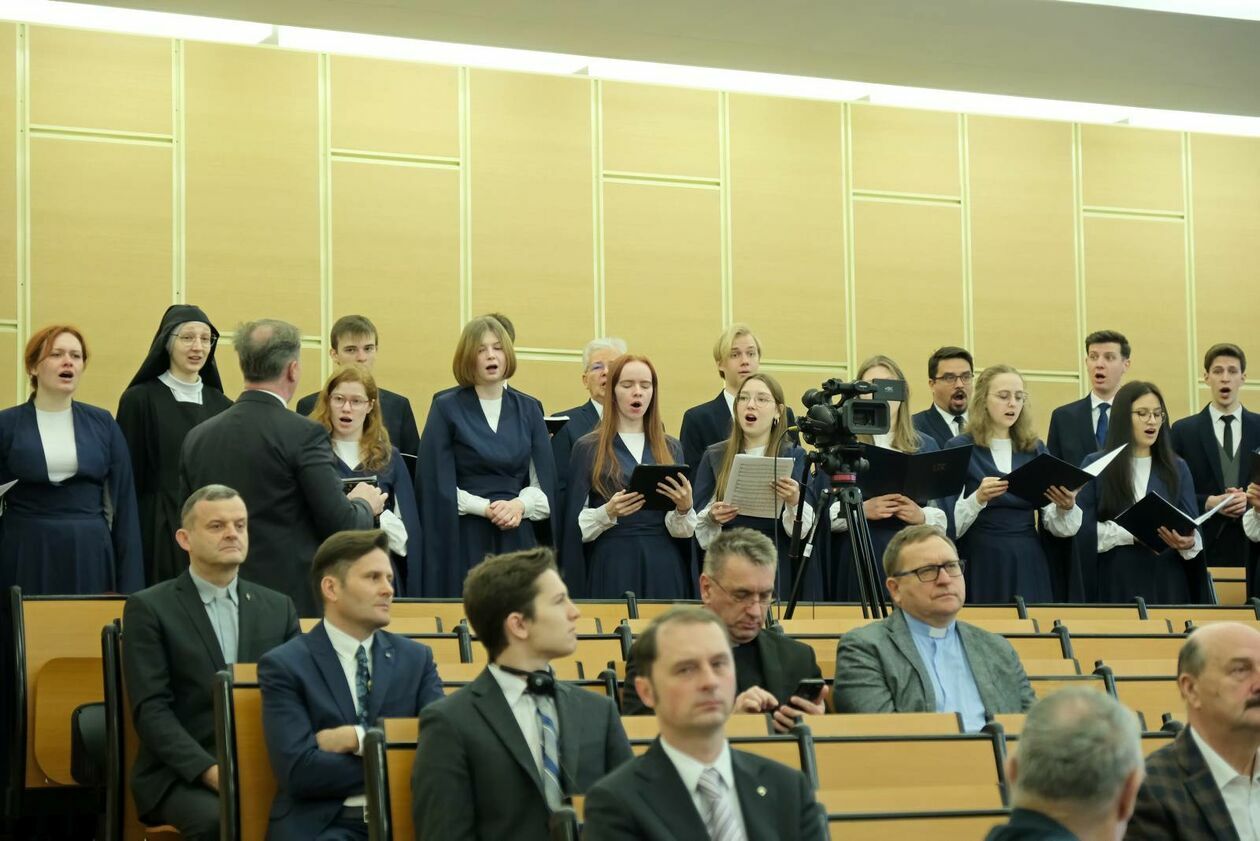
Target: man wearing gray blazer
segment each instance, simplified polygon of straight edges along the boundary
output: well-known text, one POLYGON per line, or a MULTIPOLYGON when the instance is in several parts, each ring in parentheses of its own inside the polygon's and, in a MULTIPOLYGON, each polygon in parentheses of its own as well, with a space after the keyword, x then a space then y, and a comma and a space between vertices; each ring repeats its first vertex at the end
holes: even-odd
POLYGON ((960 713, 967 732, 981 729, 986 714, 1027 712, 1036 699, 1015 650, 1004 638, 955 619, 965 600, 964 570, 953 542, 935 526, 921 525, 904 529, 895 536, 883 556, 888 591, 897 608, 891 616, 845 635, 838 645, 834 694, 837 711, 853 713, 946 711, 960 713))

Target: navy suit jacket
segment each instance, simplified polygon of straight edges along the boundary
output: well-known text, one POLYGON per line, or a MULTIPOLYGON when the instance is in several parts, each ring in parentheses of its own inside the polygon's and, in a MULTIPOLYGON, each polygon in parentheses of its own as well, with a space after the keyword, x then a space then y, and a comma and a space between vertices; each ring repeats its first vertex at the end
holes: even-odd
POLYGON ((941 449, 945 449, 949 440, 963 433, 961 431, 950 427, 936 410, 935 405, 912 415, 912 425, 919 433, 935 440, 941 449))
POLYGON ((600 419, 599 414, 589 400, 580 406, 558 413, 558 416, 566 416, 570 419, 552 436, 551 441, 556 469, 556 495, 561 512, 565 510, 564 501, 570 457, 573 445, 579 438, 595 429, 600 419))
MULTIPOLYGON (((392 445, 398 448, 401 453, 413 458, 419 453, 419 432, 410 402, 405 396, 380 388, 379 397, 384 423, 392 445)), ((296 413, 309 417, 315 407, 318 393, 312 393, 301 398, 296 405, 296 413)))
MULTIPOLYGON (((1199 511, 1204 512, 1207 496, 1222 493, 1227 486, 1247 488, 1256 450, 1260 446, 1260 414, 1242 409, 1241 431, 1235 430, 1235 434, 1241 436, 1238 452, 1239 476, 1224 477, 1221 470, 1219 448, 1209 409, 1205 408, 1198 413, 1178 421, 1172 427, 1172 443, 1178 454, 1186 461, 1193 479, 1199 511)), ((1248 596, 1260 594, 1260 587, 1254 568, 1260 555, 1260 544, 1253 544, 1246 537, 1240 520, 1217 515, 1201 526, 1204 537, 1204 558, 1208 566, 1247 566, 1248 596)))
POLYGON ((1074 466, 1080 466, 1085 457, 1099 450, 1095 428, 1092 421, 1091 397, 1087 396, 1081 399, 1059 407, 1052 412, 1047 439, 1047 450, 1053 455, 1074 466))
MULTIPOLYGON (((345 798, 365 792, 362 757, 319 750, 315 736, 318 731, 357 723, 350 686, 322 622, 307 632, 266 653, 258 663, 258 680, 261 692, 264 734, 278 789, 271 807, 268 841, 307 841, 316 837, 337 817, 345 798)), ((421 643, 382 630, 376 632, 372 648, 372 684, 369 699, 369 724, 383 717, 416 717, 425 705, 444 697, 431 650, 421 643)))

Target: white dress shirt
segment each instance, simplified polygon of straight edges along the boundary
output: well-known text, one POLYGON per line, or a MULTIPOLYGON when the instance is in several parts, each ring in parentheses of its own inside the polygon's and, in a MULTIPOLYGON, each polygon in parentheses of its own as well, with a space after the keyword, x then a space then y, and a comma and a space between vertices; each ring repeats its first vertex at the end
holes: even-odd
MULTIPOLYGON (((533 521, 547 520, 550 516, 549 501, 541 488, 534 462, 530 459, 528 473, 529 484, 522 489, 517 497, 524 505, 523 518, 533 521)), ((460 516, 471 515, 488 517, 489 499, 457 488, 457 509, 460 516)), ((479 398, 479 402, 488 425, 496 434, 501 414, 502 397, 489 400, 479 398)))
MULTIPOLYGON (((589 507, 589 495, 578 515, 578 522, 583 542, 592 542, 605 532, 617 525, 617 518, 611 516, 607 513, 606 506, 589 507)), ((667 530, 672 537, 683 539, 692 537, 696 533, 697 515, 693 507, 684 514, 679 514, 674 508, 665 513, 664 521, 667 530)), ((618 433, 621 440, 637 463, 641 464, 646 444, 646 433, 618 433)))
POLYGON ((61 411, 46 411, 36 408, 37 427, 44 452, 49 481, 54 484, 58 484, 74 476, 78 472, 77 449, 74 428, 72 407, 61 411))
POLYGON ((659 738, 661 747, 676 769, 702 820, 707 823, 707 810, 702 793, 697 789, 702 773, 710 767, 715 768, 725 784, 725 796, 732 808, 735 818, 744 830, 744 837, 748 837, 745 820, 741 810, 734 776, 729 743, 724 741, 722 751, 711 765, 706 765, 670 745, 663 736, 659 738))
MULTIPOLYGON (((1097 533, 1097 552, 1102 553, 1118 546, 1133 545, 1135 540, 1132 534, 1115 522, 1109 520, 1098 524, 1097 533)), ((1152 468, 1152 457, 1132 457, 1132 487, 1134 501, 1140 500, 1146 496, 1149 479, 1152 468)), ((1189 560, 1197 555, 1202 549, 1202 534, 1197 528, 1194 534, 1195 543, 1192 548, 1185 550, 1178 550, 1183 559, 1189 560)))
MULTIPOLYGON (((1075 504, 1070 510, 1064 511, 1052 502, 1040 508, 1042 525, 1055 537, 1072 537, 1079 529, 1083 520, 1083 514, 1079 506, 1075 504)), ((955 505, 956 536, 960 539, 976 520, 981 512, 988 505, 978 500, 977 493, 973 492, 970 496, 960 496, 955 505)), ((999 473, 1004 475, 1011 472, 1013 461, 1012 439, 993 438, 990 442, 989 449, 999 473)))
POLYGON ((953 437, 962 434, 965 430, 968 419, 966 412, 962 413, 963 424, 961 430, 955 422, 955 415, 943 409, 938 405, 933 402, 933 407, 938 414, 945 422, 953 437))
POLYGON ((603 415, 603 404, 597 401, 592 398, 589 402, 597 414, 597 415, 602 421, 603 415))
MULTIPOLYGON (((361 711, 356 686, 356 676, 357 670, 356 651, 361 644, 364 648, 367 656, 369 675, 372 671, 372 646, 374 639, 374 633, 361 642, 335 626, 325 618, 323 624, 346 678, 351 698, 357 716, 361 711)), ((360 807, 366 804, 365 795, 353 795, 343 800, 343 805, 349 807, 360 807)), ((362 757, 363 742, 366 730, 361 726, 354 724, 359 745, 353 753, 362 757)))
POLYGON ((1260 517, 1254 508, 1248 508, 1242 518, 1243 528, 1246 535, 1251 542, 1260 542, 1260 517))
POLYGON ((1232 412, 1226 413, 1221 412, 1214 404, 1209 404, 1208 410, 1212 421, 1214 433, 1218 444, 1223 450, 1225 425, 1221 419, 1228 414, 1236 419, 1232 424, 1233 451, 1230 455, 1235 457, 1241 444, 1242 430, 1242 404, 1237 405, 1232 412))
POLYGON ((203 389, 203 382, 199 376, 192 384, 176 379, 169 370, 158 375, 158 380, 168 387, 177 402, 191 403, 199 405, 203 403, 202 393, 203 389))
POLYGON ((537 705, 533 696, 526 692, 526 681, 524 677, 503 671, 497 664, 489 664, 489 671, 498 684, 517 723, 520 728, 530 754, 534 760, 541 780, 544 774, 543 763, 543 746, 540 726, 537 716, 537 705))
POLYGON ((1253 759, 1251 777, 1239 773, 1210 746, 1194 729, 1190 728, 1191 737, 1199 749, 1220 792, 1240 841, 1260 841, 1260 755, 1253 759))

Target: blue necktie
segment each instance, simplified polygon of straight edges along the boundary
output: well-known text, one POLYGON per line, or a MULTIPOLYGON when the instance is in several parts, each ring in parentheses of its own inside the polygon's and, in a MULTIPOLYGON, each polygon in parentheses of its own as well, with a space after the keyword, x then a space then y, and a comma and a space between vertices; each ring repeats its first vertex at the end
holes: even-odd
POLYGON ((357 649, 355 653, 356 663, 355 685, 358 705, 358 717, 357 724, 364 727, 368 727, 369 694, 371 690, 371 682, 366 651, 361 644, 357 649))
POLYGON ((539 694, 534 696, 540 729, 542 746, 542 762, 544 774, 544 793, 549 809, 553 812, 563 806, 563 790, 560 780, 560 770, 558 762, 558 733, 556 725, 556 708, 554 700, 548 696, 539 694))
POLYGON ((1104 444, 1107 436, 1108 428, 1108 415, 1110 404, 1105 402, 1098 405, 1099 416, 1097 424, 1096 437, 1098 447, 1101 448, 1104 444))

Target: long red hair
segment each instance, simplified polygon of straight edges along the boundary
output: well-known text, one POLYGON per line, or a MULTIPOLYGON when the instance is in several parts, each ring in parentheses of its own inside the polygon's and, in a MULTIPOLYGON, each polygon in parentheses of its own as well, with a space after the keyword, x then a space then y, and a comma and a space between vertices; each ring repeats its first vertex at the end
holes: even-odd
POLYGON ((619 412, 616 400, 616 386, 626 365, 633 362, 645 363, 651 373, 653 390, 652 397, 644 414, 643 423, 647 446, 657 464, 668 464, 673 462, 673 456, 668 445, 660 412, 660 392, 657 371, 649 359, 642 355, 623 354, 612 362, 608 378, 608 386, 605 393, 603 416, 597 430, 598 436, 592 470, 592 488, 607 499, 623 487, 620 471, 613 447, 618 431, 619 412))

